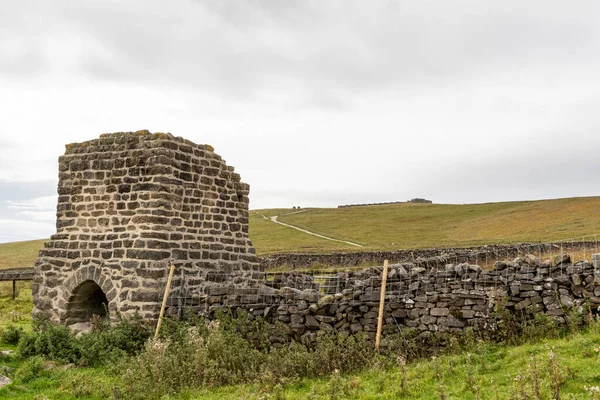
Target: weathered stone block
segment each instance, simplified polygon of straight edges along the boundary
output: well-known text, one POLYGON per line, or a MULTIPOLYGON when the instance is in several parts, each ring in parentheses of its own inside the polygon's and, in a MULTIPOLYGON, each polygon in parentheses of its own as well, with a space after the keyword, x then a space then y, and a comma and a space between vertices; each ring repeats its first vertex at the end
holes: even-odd
POLYGON ((440 317, 447 316, 450 314, 450 310, 447 308, 433 308, 430 310, 430 314, 431 316, 440 317))

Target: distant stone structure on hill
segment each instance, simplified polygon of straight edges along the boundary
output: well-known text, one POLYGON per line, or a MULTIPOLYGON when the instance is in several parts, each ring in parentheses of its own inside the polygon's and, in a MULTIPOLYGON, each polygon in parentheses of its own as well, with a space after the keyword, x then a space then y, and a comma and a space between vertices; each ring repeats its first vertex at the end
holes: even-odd
POLYGON ((429 200, 422 198, 414 198, 410 200, 407 202, 412 203, 417 203, 430 204, 434 203, 430 200, 429 200))
POLYGON ((242 183, 239 175, 208 145, 198 145, 187 140, 167 134, 139 131, 103 135, 98 139, 66 146, 66 152, 59 160, 59 175, 56 232, 41 251, 36 262, 33 287, 34 312, 41 311, 50 314, 51 319, 69 325, 89 321, 92 314, 105 315, 107 311, 129 315, 137 312, 144 318, 154 319, 158 316, 169 265, 174 264, 177 268, 175 291, 181 286, 180 279, 185 279, 188 290, 201 292, 212 285, 220 285, 223 273, 236 274, 230 285, 246 286, 264 277, 248 235, 248 206, 249 185, 242 183))
POLYGON ((429 200, 422 198, 414 198, 405 202, 397 201, 399 202, 391 202, 373 203, 359 204, 339 205, 338 208, 358 207, 371 206, 389 205, 394 204, 418 203, 425 204, 430 204, 434 203, 430 200, 429 200))

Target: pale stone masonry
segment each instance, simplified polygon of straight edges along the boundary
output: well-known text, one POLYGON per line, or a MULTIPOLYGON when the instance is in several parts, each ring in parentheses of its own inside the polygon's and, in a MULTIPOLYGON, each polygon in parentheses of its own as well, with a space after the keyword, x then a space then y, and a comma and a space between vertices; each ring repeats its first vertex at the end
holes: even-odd
POLYGON ((59 158, 59 175, 56 232, 40 253, 36 263, 33 290, 35 310, 49 313, 52 319, 68 325, 89 320, 92 314, 104 314, 105 305, 113 316, 117 313, 128 315, 138 312, 144 318, 156 319, 169 265, 174 263, 180 276, 185 276, 187 289, 201 293, 219 282, 224 274, 233 277, 231 284, 242 286, 252 285, 263 277, 254 249, 248 237, 248 205, 249 185, 241 182, 240 175, 207 145, 198 145, 187 140, 167 134, 139 131, 100 135, 99 139, 67 145, 65 154, 59 158))

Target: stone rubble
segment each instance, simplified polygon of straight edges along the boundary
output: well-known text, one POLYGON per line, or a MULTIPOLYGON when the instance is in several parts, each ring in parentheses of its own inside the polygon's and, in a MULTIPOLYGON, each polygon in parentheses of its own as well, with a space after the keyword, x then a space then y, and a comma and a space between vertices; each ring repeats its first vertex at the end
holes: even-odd
POLYGON ((5 386, 10 385, 12 382, 12 380, 6 376, 0 375, 0 388, 4 387, 5 386))

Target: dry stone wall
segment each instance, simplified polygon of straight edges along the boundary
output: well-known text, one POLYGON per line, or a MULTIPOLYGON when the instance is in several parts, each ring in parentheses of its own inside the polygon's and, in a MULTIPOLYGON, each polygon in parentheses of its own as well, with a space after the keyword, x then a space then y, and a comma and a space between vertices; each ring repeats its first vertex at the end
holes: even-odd
POLYGON ((360 207, 375 206, 387 205, 398 204, 414 203, 421 204, 430 204, 434 203, 430 200, 429 200, 422 198, 414 198, 405 202, 399 201, 394 202, 372 203, 358 204, 338 205, 337 209, 338 208, 360 207))
MULTIPOLYGON (((466 263, 441 265, 432 260, 390 265, 386 287, 383 334, 395 333, 408 328, 416 329, 424 337, 450 332, 460 333, 470 327, 493 332, 498 329, 499 309, 508 312, 517 321, 531 320, 536 314, 542 313, 562 324, 567 322, 569 313, 597 313, 600 306, 600 254, 594 254, 592 263, 583 261, 572 264, 568 254, 561 254, 552 261, 542 261, 533 255, 529 254, 511 261, 498 261, 493 270, 485 270, 477 265, 466 263)), ((363 333, 374 338, 376 330, 383 267, 375 267, 354 271, 342 272, 325 277, 316 277, 295 272, 283 273, 265 282, 264 286, 242 297, 236 292, 215 292, 202 298, 197 305, 199 311, 209 319, 214 318, 217 309, 235 310, 241 308, 253 319, 262 319, 280 327, 279 333, 270 338, 274 342, 285 342, 291 338, 304 342, 310 342, 323 332, 338 332, 363 333)))
POLYGON ((94 313, 102 313, 104 306, 113 313, 130 314, 137 312, 146 318, 156 318, 169 265, 174 264, 178 271, 174 287, 176 296, 180 275, 184 274, 188 291, 201 293, 213 285, 220 285, 221 274, 226 273, 231 277, 231 285, 246 286, 262 278, 254 249, 248 237, 248 204, 249 186, 241 181, 240 175, 207 145, 202 145, 168 134, 141 131, 100 135, 99 139, 67 145, 65 154, 60 157, 56 232, 40 253, 35 268, 33 295, 36 311, 48 312, 54 320, 69 324, 84 322, 94 313))
POLYGON ((307 268, 329 266, 338 266, 347 267, 377 265, 386 259, 393 263, 414 262, 421 260, 426 260, 440 264, 457 263, 465 262, 480 265, 498 260, 512 259, 518 257, 522 257, 530 253, 550 256, 555 253, 564 252, 585 254, 589 255, 591 251, 600 251, 600 243, 596 241, 567 241, 569 242, 541 243, 499 244, 462 248, 431 248, 389 251, 368 251, 322 254, 296 253, 279 254, 260 257, 260 263, 266 270, 280 267, 297 268, 307 268))

